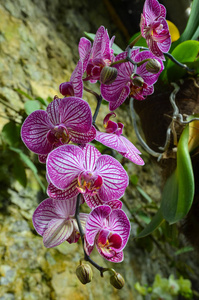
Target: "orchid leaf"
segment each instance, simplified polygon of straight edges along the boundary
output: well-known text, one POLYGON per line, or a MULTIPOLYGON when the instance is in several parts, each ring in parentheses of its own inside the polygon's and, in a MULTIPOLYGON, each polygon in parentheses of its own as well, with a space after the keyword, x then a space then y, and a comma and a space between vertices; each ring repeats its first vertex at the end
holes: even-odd
MULTIPOLYGON (((184 42, 180 44, 175 48, 171 54, 175 59, 184 64, 189 64, 190 67, 195 69, 195 73, 197 72, 198 68, 198 63, 199 45, 199 41, 190 40, 184 42)), ((170 60, 169 60, 166 67, 168 80, 171 81, 175 81, 183 77, 187 72, 187 71, 170 60)))
MULTIPOLYGON (((123 50, 118 46, 114 43, 113 42, 112 49, 114 50, 114 54, 117 55, 123 52, 123 50)), ((84 32, 85 36, 92 41, 94 40, 95 36, 95 34, 86 32, 84 32)))
POLYGON ((28 100, 30 101, 26 101, 25 105, 24 103, 24 108, 27 115, 29 115, 33 112, 40 109, 41 107, 40 108, 40 103, 36 100, 28 100))
POLYGON ((161 210, 158 210, 154 217, 152 219, 150 223, 135 237, 138 238, 142 238, 149 235, 150 234, 160 226, 164 220, 161 210))
POLYGON ((20 160, 28 166, 26 167, 29 167, 33 173, 36 179, 40 185, 43 191, 44 193, 45 191, 45 187, 42 182, 38 174, 37 168, 36 167, 33 163, 28 156, 23 153, 22 150, 18 149, 19 148, 10 147, 9 149, 17 153, 18 153, 20 160))
POLYGON ((193 201, 194 193, 194 178, 191 160, 188 148, 189 132, 189 127, 187 126, 183 131, 180 138, 177 149, 177 166, 175 170, 172 174, 168 179, 163 190, 162 199, 160 208, 164 218, 171 224, 176 222, 180 220, 185 217, 191 207, 193 201))

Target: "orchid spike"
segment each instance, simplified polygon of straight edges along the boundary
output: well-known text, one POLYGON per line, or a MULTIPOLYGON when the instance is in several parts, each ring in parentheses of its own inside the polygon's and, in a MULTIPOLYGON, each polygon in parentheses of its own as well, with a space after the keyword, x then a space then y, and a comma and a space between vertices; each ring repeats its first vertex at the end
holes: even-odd
MULTIPOLYGON (((119 107, 125 100, 129 96, 130 96, 138 100, 144 100, 148 94, 149 95, 153 93, 153 85, 157 80, 164 67, 162 61, 157 58, 155 59, 160 63, 161 67, 159 72, 155 74, 147 71, 146 67, 147 61, 142 64, 138 66, 135 74, 135 66, 130 62, 120 63, 113 66, 119 71, 117 77, 114 82, 108 85, 101 84, 101 92, 102 96, 105 100, 109 102, 109 107, 110 111, 112 111, 119 107), (142 82, 137 80, 134 80, 138 77, 142 78, 142 82)), ((139 52, 139 48, 131 51, 131 59, 137 63, 146 60, 155 58, 155 56, 149 51, 145 51, 139 52)), ((127 55, 127 52, 124 52, 116 56, 115 61, 126 59, 127 55)))
MULTIPOLYGON (((91 197, 97 194, 101 201, 110 201, 122 197, 126 188, 128 185, 128 175, 120 163, 112 157, 108 155, 103 155, 93 146, 87 144, 83 150, 79 147, 74 145, 64 145, 55 149, 48 155, 47 162, 47 175, 51 183, 51 188, 48 188, 48 194, 52 197, 61 200, 75 196, 80 192, 84 195, 88 195, 91 197)), ((87 200, 85 196, 85 201, 87 200)))
POLYGON ((100 26, 96 33, 93 43, 93 47, 90 42, 90 41, 85 38, 81 38, 80 41, 79 46, 79 50, 80 60, 82 61, 83 65, 83 71, 86 71, 86 78, 84 78, 84 82, 90 80, 90 82, 94 83, 98 80, 100 80, 100 74, 102 70, 105 66, 109 66, 114 60, 113 49, 111 48, 114 40, 114 36, 110 41, 108 33, 104 26, 100 26))
POLYGON ((165 18, 166 16, 166 11, 165 7, 156 0, 146 0, 144 6, 143 10, 143 14, 141 16, 140 27, 142 36, 145 38, 150 51, 157 57, 158 57, 163 60, 165 60, 163 52, 168 52, 170 48, 171 42, 171 37, 169 31, 168 25, 165 18))
POLYGON ((83 99, 76 97, 68 97, 63 99, 55 98, 48 106, 46 110, 39 110, 35 111, 29 115, 22 126, 21 135, 23 141, 30 150, 40 155, 40 160, 44 162, 47 154, 55 148, 61 145, 69 143, 71 141, 75 143, 84 144, 93 140, 96 134, 96 130, 92 125, 92 116, 90 107, 83 99))
POLYGON ((117 123, 110 120, 109 119, 112 115, 116 116, 115 113, 109 113, 104 119, 104 123, 106 132, 104 132, 96 131, 96 135, 95 140, 96 140, 104 145, 117 151, 123 156, 127 158, 137 165, 144 165, 143 159, 138 155, 142 153, 126 138, 122 135, 124 125, 121 123, 117 123))
MULTIPOLYGON (((80 236, 79 230, 74 215, 75 215, 76 203, 77 199, 76 197, 69 200, 61 201, 54 200, 49 198, 42 201, 36 209, 33 215, 33 224, 37 233, 43 236, 43 242, 45 247, 49 248, 57 246, 66 241, 70 243, 76 243, 80 236)), ((83 229, 85 228, 86 220, 89 215, 80 212, 80 221, 83 229)))
POLYGON ((82 98, 83 94, 83 82, 82 78, 83 74, 83 65, 81 61, 79 61, 77 65, 72 74, 69 82, 65 82, 60 84, 59 89, 61 94, 66 97, 71 96, 82 98))
POLYGON ((95 245, 99 253, 106 259, 115 263, 123 261, 123 250, 128 240, 130 232, 130 223, 126 215, 122 210, 118 209, 113 210, 107 205, 95 207, 89 215, 86 222, 85 237, 87 243, 85 243, 85 250, 89 256, 95 245))

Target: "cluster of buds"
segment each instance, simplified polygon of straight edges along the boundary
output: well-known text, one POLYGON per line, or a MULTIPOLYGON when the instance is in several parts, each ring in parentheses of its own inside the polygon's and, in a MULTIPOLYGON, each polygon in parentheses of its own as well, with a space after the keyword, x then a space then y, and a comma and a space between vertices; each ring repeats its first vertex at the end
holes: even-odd
MULTIPOLYGON (((95 140, 115 150, 137 165, 144 165, 144 161, 140 156, 140 152, 128 139, 123 136, 123 124, 110 121, 110 116, 116 116, 114 112, 109 113, 104 119, 104 125, 106 132, 99 132, 94 126, 99 107, 95 111, 94 117, 92 117, 90 106, 83 98, 84 81, 100 82, 101 97, 98 94, 98 101, 103 98, 110 103, 108 108, 112 111, 119 107, 129 96, 141 101, 154 92, 153 86, 163 69, 162 56, 158 51, 152 51, 157 43, 159 50, 162 38, 164 46, 168 41, 164 16, 164 9, 162 5, 157 6, 157 0, 146 0, 141 21, 141 28, 148 41, 153 40, 153 46, 150 50, 140 52, 138 48, 132 50, 129 58, 127 50, 114 57, 112 46, 115 38, 110 39, 107 30, 102 26, 98 29, 93 44, 86 38, 81 38, 79 44, 79 60, 75 69, 72 74, 69 82, 60 83, 59 91, 64 97, 59 99, 56 95, 53 101, 47 106, 46 111, 38 110, 29 115, 23 124, 21 132, 22 140, 29 149, 38 155, 41 162, 46 164, 48 186, 47 191, 48 198, 39 204, 33 215, 33 224, 36 230, 43 238, 44 245, 48 248, 54 247, 64 242, 75 243, 81 238, 83 240, 85 257, 88 259, 95 246, 99 254, 107 260, 115 263, 122 262, 124 257, 123 250, 127 243, 130 233, 130 222, 122 207, 121 197, 123 196, 129 181, 127 173, 118 160, 111 156, 101 154, 96 147, 89 143, 95 140), (79 213, 79 206, 85 202, 91 210, 89 214, 79 213), (151 20, 146 12, 154 6, 156 9, 151 20)), ((76 271, 79 279, 84 285, 92 280, 92 270, 88 264, 80 264, 76 271)), ((124 283, 122 276, 114 271, 109 281, 115 288, 119 289, 123 287, 124 283)))

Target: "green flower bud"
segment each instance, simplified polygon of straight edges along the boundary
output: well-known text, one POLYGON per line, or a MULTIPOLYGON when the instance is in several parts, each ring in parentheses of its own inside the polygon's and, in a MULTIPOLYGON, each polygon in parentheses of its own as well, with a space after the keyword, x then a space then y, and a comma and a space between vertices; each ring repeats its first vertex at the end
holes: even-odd
POLYGON ((131 76, 131 78, 133 85, 140 87, 142 87, 144 83, 144 82, 143 78, 139 76, 135 76, 134 72, 131 76))
POLYGON ((117 70, 116 68, 112 67, 105 66, 102 70, 100 74, 100 81, 102 84, 106 84, 107 85, 113 83, 117 76, 118 71, 117 70))
POLYGON ((115 287, 117 289, 122 289, 125 283, 125 281, 121 274, 117 273, 116 273, 110 277, 110 281, 111 285, 115 287))
POLYGON ((159 72, 161 68, 161 65, 159 61, 155 59, 151 59, 147 62, 146 66, 146 70, 151 73, 155 74, 159 72))
POLYGON ((78 278, 82 284, 86 284, 90 282, 91 282, 93 275, 92 269, 91 269, 90 265, 86 264, 81 264, 77 267, 76 272, 76 274, 78 278))

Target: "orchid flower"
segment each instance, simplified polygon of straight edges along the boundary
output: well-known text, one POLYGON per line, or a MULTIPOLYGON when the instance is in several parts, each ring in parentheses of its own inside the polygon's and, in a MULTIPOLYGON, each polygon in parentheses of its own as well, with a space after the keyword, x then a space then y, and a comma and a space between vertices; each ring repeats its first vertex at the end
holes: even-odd
POLYGON ((114 113, 109 113, 104 119, 104 126, 106 130, 106 132, 104 132, 96 131, 96 135, 95 140, 96 140, 108 147, 116 150, 123 156, 127 158, 133 162, 138 165, 144 165, 144 160, 143 162, 142 158, 138 155, 142 153, 126 138, 122 135, 124 125, 121 123, 116 123, 108 119, 113 115, 116 116, 116 114, 114 113))
POLYGON ((55 98, 48 106, 46 110, 39 110, 35 111, 29 115, 23 124, 21 132, 22 140, 29 149, 37 154, 41 155, 41 160, 45 158, 48 153, 55 148, 61 145, 69 143, 70 141, 77 143, 84 144, 94 139, 96 132, 95 128, 92 125, 92 114, 89 105, 83 99, 76 97, 68 97, 63 99, 55 98))
POLYGON ((96 33, 93 43, 93 46, 91 46, 91 42, 87 39, 85 38, 81 38, 79 44, 79 50, 80 60, 82 61, 83 65, 83 73, 85 70, 87 75, 84 81, 90 80, 90 82, 94 83, 98 80, 100 79, 100 73, 104 66, 109 66, 114 60, 113 49, 111 49, 114 40, 114 36, 110 41, 108 33, 104 26, 100 26, 96 33))
MULTIPOLYGON (((93 146, 87 144, 84 149, 74 145, 64 145, 55 149, 48 155, 47 162, 47 175, 51 183, 48 189, 48 193, 51 198, 55 198, 61 200, 73 197, 80 193, 84 195, 92 197, 97 194, 101 201, 110 201, 122 197, 128 184, 128 175, 120 163, 114 158, 108 155, 103 155, 93 146)), ((85 197, 85 201, 87 201, 87 197, 85 197)), ((96 200, 93 197, 93 202, 96 200)))
POLYGON ((77 65, 72 74, 69 82, 65 82, 60 84, 59 89, 61 94, 66 97, 71 96, 82 98, 83 94, 83 82, 82 78, 83 74, 83 65, 81 61, 79 61, 77 65))
MULTIPOLYGON (((79 240, 80 235, 76 220, 74 216, 75 214, 76 205, 77 197, 75 197, 69 200, 59 201, 48 198, 41 202, 34 212, 33 217, 33 224, 36 230, 39 235, 43 236, 43 242, 45 247, 49 248, 57 246, 66 241, 70 243, 75 243, 79 240)), ((84 213, 79 214, 81 224, 84 230, 88 215, 84 213)))
MULTIPOLYGON (((156 74, 147 71, 146 67, 147 61, 137 67, 135 72, 135 66, 130 62, 119 63, 113 66, 119 71, 117 77, 113 83, 106 85, 101 83, 101 93, 103 98, 109 102, 109 107, 110 111, 112 111, 119 107, 125 100, 129 96, 134 98, 138 100, 142 100, 146 98, 146 96, 153 93, 153 85, 157 80, 164 67, 162 61, 156 58, 156 59, 160 64, 160 71, 156 74)), ((145 51, 139 52, 139 48, 131 51, 131 59, 138 63, 144 60, 149 59, 153 59, 156 57, 149 51, 145 51)), ((116 56, 115 61, 126 59, 127 55, 126 51, 116 56)))
POLYGON ((126 215, 122 210, 118 209, 113 210, 107 205, 95 207, 89 215, 86 222, 85 237, 86 241, 85 246, 85 250, 89 256, 95 245, 100 255, 101 255, 106 259, 113 262, 121 262, 123 259, 123 250, 128 240, 130 232, 130 223, 126 215))
POLYGON ((166 16, 166 11, 165 7, 156 0, 146 0, 144 6, 143 10, 143 14, 141 16, 140 27, 142 36, 145 38, 150 51, 157 57, 162 58, 160 59, 165 60, 163 53, 164 52, 168 52, 170 48, 171 42, 171 37, 169 31, 168 25, 165 18, 166 16))

